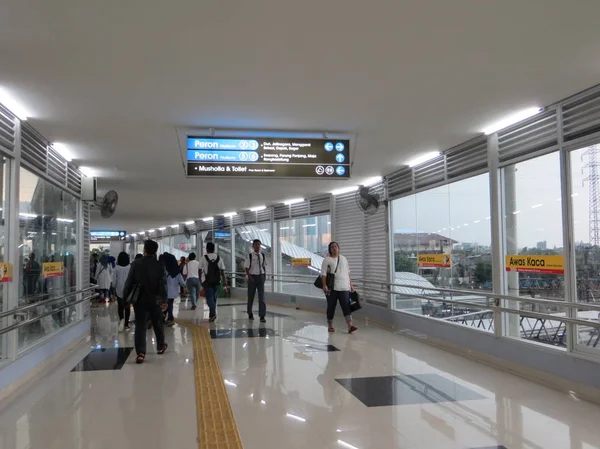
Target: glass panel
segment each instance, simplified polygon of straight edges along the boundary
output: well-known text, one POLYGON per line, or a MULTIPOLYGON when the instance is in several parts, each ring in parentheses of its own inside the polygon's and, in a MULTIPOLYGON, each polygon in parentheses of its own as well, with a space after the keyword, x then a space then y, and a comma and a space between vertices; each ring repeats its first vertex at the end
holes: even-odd
POLYGON ((226 272, 232 272, 232 255, 231 232, 231 228, 226 228, 222 230, 206 231, 202 231, 202 237, 203 243, 200 252, 202 256, 206 254, 206 242, 212 242, 215 244, 215 251, 222 259, 225 265, 226 272))
POLYGON ((331 219, 329 215, 315 217, 309 217, 292 220, 281 221, 277 223, 279 227, 279 239, 280 253, 277 261, 278 265, 278 274, 282 277, 278 278, 278 291, 294 295, 324 298, 322 291, 314 287, 313 281, 320 272, 324 257, 327 253, 327 248, 331 240, 331 219), (310 264, 305 263, 310 259, 310 264))
MULTIPOLYGON (((559 153, 556 152, 503 168, 505 247, 505 265, 508 294, 514 296, 560 300, 564 300, 564 264, 559 153)), ((555 316, 556 320, 549 320, 526 318, 520 314, 504 313, 504 331, 506 335, 519 338, 524 338, 556 346, 566 346, 566 340, 564 323, 559 318, 565 316, 565 308, 556 306, 538 305, 520 301, 507 301, 506 306, 513 309, 551 314, 555 316), (540 329, 552 328, 552 332, 531 332, 531 328, 540 329)))
MULTIPOLYGON (((262 251, 264 252, 267 263, 267 275, 273 274, 273 257, 271 245, 272 239, 272 230, 271 223, 259 223, 250 225, 237 227, 235 229, 235 273, 245 273, 245 265, 252 250, 252 243, 254 239, 259 239, 262 244, 262 251)), ((238 275, 236 278, 236 288, 248 286, 244 275, 238 275)), ((265 288, 266 291, 272 291, 272 282, 266 281, 265 288)))
MULTIPOLYGON (((576 300, 582 305, 577 312, 577 318, 599 324, 600 316, 599 311, 587 310, 583 306, 587 304, 600 305, 600 144, 573 151, 570 155, 571 175, 572 183, 573 227, 574 231, 577 292, 576 300)), ((583 346, 600 350, 600 333, 598 327, 584 326, 577 326, 576 343, 583 346)))
MULTIPOLYGON (((18 334, 18 347, 21 351, 76 319, 76 307, 69 307, 51 314, 51 312, 66 304, 65 300, 48 304, 43 302, 76 290, 77 225, 76 220, 77 202, 76 198, 21 167, 20 172, 21 179, 19 192, 20 210, 20 253, 22 272, 22 282, 19 288, 19 305, 39 304, 39 307, 23 313, 20 319, 30 319, 38 316, 45 315, 41 320, 20 328, 18 334)), ((69 301, 75 301, 74 297, 69 301)))
POLYGON ((485 308, 487 298, 476 293, 491 290, 491 259, 490 250, 491 242, 489 188, 489 174, 484 174, 392 201, 392 224, 394 231, 393 243, 395 272, 394 283, 401 285, 395 287, 392 306, 395 310, 438 318, 488 331, 493 331, 493 314, 485 308), (427 288, 473 290, 472 294, 432 291, 427 288), (454 304, 450 299, 470 304, 454 304))
POLYGON ((172 237, 172 242, 171 253, 175 255, 178 260, 182 257, 186 257, 192 252, 196 251, 196 241, 197 237, 196 234, 192 234, 190 238, 186 238, 184 234, 177 234, 172 237))

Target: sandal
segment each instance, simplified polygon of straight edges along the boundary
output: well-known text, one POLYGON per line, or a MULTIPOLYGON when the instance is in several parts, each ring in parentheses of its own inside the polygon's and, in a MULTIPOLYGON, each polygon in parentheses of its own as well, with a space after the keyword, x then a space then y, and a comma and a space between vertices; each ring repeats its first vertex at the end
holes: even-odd
POLYGON ((166 351, 168 347, 168 344, 166 343, 156 352, 160 355, 164 354, 166 351))
POLYGON ((350 328, 349 326, 348 333, 351 334, 357 330, 357 327, 353 326, 351 326, 350 328))
POLYGON ((328 330, 328 332, 332 333, 335 332, 335 328, 333 327, 329 327, 328 330))
POLYGON ((136 360, 136 364, 140 364, 144 363, 145 359, 145 354, 138 354, 136 360))

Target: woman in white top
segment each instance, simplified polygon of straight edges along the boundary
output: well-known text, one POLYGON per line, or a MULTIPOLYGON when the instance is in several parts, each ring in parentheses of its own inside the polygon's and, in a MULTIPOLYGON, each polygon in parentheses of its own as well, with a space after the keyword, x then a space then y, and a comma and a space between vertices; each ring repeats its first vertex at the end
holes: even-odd
POLYGON ((125 330, 129 330, 130 312, 130 305, 125 303, 125 298, 123 298, 124 287, 130 270, 130 258, 128 254, 122 251, 118 256, 116 266, 113 273, 113 287, 115 288, 118 304, 119 326, 119 332, 123 332, 125 330))
POLYGON ((186 279, 186 283, 189 297, 191 298, 192 304, 191 310, 196 310, 199 297, 200 293, 200 282, 199 275, 200 267, 199 263, 196 259, 196 254, 192 252, 188 257, 188 263, 184 266, 183 271, 183 275, 186 279))
POLYGON ((108 261, 108 256, 104 254, 100 258, 100 263, 97 264, 96 268, 96 272, 94 273, 94 277, 97 283, 97 288, 100 294, 100 301, 102 302, 106 301, 109 297, 109 291, 111 287, 112 281, 112 265, 108 261))
POLYGON ((327 299, 327 310, 328 332, 334 332, 333 321, 337 302, 339 302, 347 324, 349 333, 352 333, 358 329, 353 325, 350 307, 350 292, 355 290, 351 278, 347 259, 341 255, 339 245, 335 242, 331 242, 328 249, 329 255, 323 262, 321 272, 323 284, 323 290, 327 299), (328 272, 334 274, 334 283, 332 291, 327 284, 327 276, 328 272))

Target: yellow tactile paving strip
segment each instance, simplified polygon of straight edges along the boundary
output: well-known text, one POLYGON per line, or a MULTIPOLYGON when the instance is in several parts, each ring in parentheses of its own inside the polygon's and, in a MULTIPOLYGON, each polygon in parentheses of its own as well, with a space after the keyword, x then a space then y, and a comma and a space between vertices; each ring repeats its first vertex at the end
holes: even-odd
POLYGON ((198 423, 198 449, 243 449, 243 448, 218 361, 208 329, 204 327, 184 321, 178 320, 178 324, 186 327, 192 330, 193 338, 196 404, 198 423))

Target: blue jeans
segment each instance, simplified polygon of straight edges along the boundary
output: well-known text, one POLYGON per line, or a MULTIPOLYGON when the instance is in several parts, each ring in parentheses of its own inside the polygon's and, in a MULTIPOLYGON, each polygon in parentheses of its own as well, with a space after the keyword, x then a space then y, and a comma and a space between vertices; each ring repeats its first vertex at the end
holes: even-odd
POLYGON ((198 278, 188 278, 186 282, 187 287, 189 296, 192 302, 192 306, 197 306, 199 296, 200 292, 200 282, 198 278))
POLYGON ((218 287, 214 287, 204 286, 205 296, 207 304, 209 308, 209 317, 217 316, 216 315, 217 297, 217 293, 218 287))

